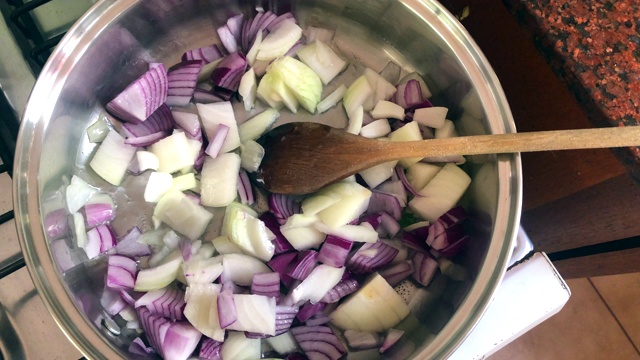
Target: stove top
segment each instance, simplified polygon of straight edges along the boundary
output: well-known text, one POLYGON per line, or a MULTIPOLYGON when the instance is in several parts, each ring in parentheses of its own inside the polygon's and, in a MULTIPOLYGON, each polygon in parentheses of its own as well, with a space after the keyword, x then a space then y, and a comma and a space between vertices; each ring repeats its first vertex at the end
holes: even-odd
MULTIPOLYGON (((0 0, 0 43, 4 44, 0 55, 0 359, 82 359, 82 355, 65 336, 49 313, 34 287, 21 255, 13 214, 11 175, 13 157, 19 122, 35 79, 48 54, 73 21, 95 1, 89 0, 0 0)), ((492 304, 478 326, 455 354, 454 358, 483 358, 558 311, 568 299, 570 292, 544 254, 534 254, 529 260, 511 267, 492 304), (524 303, 526 299, 537 299, 541 296, 547 300, 543 310, 534 302, 524 303), (505 305, 514 297, 514 288, 520 304, 505 305), (527 310, 522 312, 523 306, 527 306, 527 310), (524 276, 531 278, 533 274, 534 282, 524 276)), ((533 246, 522 231, 512 254, 512 264, 532 252, 533 246)))

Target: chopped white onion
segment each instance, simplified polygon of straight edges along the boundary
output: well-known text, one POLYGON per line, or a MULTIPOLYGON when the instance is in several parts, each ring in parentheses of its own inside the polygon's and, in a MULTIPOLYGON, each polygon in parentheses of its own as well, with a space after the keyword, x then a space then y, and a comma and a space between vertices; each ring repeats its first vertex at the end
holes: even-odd
POLYGON ((400 106, 392 102, 384 100, 379 100, 371 112, 372 118, 390 118, 402 120, 405 116, 405 110, 400 106))
POLYGON ((237 122, 234 113, 231 103, 227 101, 228 102, 222 102, 206 104, 196 104, 202 123, 204 129, 208 139, 213 139, 218 125, 223 124, 229 127, 229 131, 226 137, 223 145, 220 151, 224 153, 231 151, 240 146, 240 141, 237 122))
POLYGON ((256 140, 266 132, 272 128, 276 121, 280 117, 280 113, 276 110, 272 108, 269 108, 247 120, 238 127, 241 144, 251 140, 256 140))
POLYGON ((146 170, 157 170, 159 166, 159 160, 156 155, 149 151, 140 150, 136 152, 137 163, 138 161, 139 170, 142 172, 146 170))
POLYGON ((361 136, 369 138, 378 138, 383 137, 387 135, 391 132, 391 128, 387 119, 379 119, 375 120, 361 128, 360 133, 361 136))
POLYGON ((201 174, 201 201, 204 206, 218 207, 227 206, 236 198, 237 190, 238 174, 241 162, 240 156, 234 153, 223 153, 216 158, 206 157, 201 174))
POLYGON ((318 114, 325 112, 337 104, 341 100, 342 100, 347 90, 346 85, 342 84, 318 103, 316 110, 318 114))
POLYGON ((296 53, 300 60, 316 72, 324 84, 326 85, 347 67, 347 63, 337 55, 335 53, 330 47, 321 41, 316 40, 299 49, 296 53))
POLYGON ((344 273, 345 269, 344 267, 337 268, 329 265, 321 264, 314 268, 307 278, 292 291, 292 300, 296 303, 300 303, 308 300, 314 303, 319 302, 329 290, 339 283, 344 273))
POLYGON ((213 216, 210 212, 187 198, 182 192, 172 189, 165 193, 158 202, 154 211, 154 216, 175 230, 192 240, 199 238, 205 231, 213 216))
POLYGON ((425 108, 419 108, 414 111, 413 120, 417 122, 422 125, 437 129, 441 127, 445 124, 445 121, 448 110, 446 107, 429 107, 425 108))
POLYGON ((250 111, 255 106, 255 102, 257 93, 257 82, 254 69, 250 68, 241 78, 238 90, 239 95, 242 96, 244 107, 246 111, 250 111))
POLYGON ((173 184, 173 178, 170 173, 158 172, 152 172, 149 177, 147 184, 144 191, 144 198, 146 202, 156 203, 166 192, 172 188, 173 184))

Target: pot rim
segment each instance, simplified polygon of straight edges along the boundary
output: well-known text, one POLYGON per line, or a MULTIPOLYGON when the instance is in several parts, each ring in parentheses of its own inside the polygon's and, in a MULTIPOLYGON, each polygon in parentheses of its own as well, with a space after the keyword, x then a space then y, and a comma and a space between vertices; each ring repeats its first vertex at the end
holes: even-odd
MULTIPOLYGON (((89 45, 89 41, 98 34, 119 15, 135 4, 138 0, 102 0, 93 6, 67 33, 47 62, 41 73, 32 92, 22 121, 17 143, 14 170, 13 193, 16 225, 19 239, 31 278, 46 307, 60 328, 74 345, 88 358, 101 359, 113 359, 121 356, 120 351, 102 335, 77 306, 67 289, 51 255, 42 226, 30 226, 41 223, 42 218, 38 179, 40 159, 32 154, 41 153, 43 140, 55 101, 62 88, 63 80, 72 68, 76 57, 81 56, 89 45), (36 104, 32 99, 47 99, 36 104)), ((500 189, 492 236, 485 258, 495 260, 496 266, 483 265, 466 297, 454 315, 433 341, 418 353, 417 358, 447 358, 467 336, 484 313, 505 273, 520 220, 522 189, 521 161, 519 153, 497 156, 497 169, 500 189)), ((486 84, 477 90, 488 116, 499 116, 502 120, 498 126, 498 132, 515 132, 515 125, 504 93, 497 77, 478 47, 464 28, 445 8, 434 0, 404 0, 404 4, 415 12, 426 23, 441 22, 447 29, 439 34, 462 58, 473 84, 486 84)))

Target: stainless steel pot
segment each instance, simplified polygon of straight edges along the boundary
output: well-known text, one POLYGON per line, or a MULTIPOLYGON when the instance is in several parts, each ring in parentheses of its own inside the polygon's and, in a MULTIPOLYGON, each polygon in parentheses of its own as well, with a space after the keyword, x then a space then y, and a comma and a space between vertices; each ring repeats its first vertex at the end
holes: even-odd
MULTIPOLYGON (((97 4, 69 31, 44 68, 31 95, 21 127, 15 164, 14 198, 18 231, 29 271, 44 302, 70 340, 88 357, 110 359, 129 356, 122 341, 102 325, 103 310, 99 303, 104 262, 94 261, 67 268, 82 259, 69 238, 56 241, 46 237, 42 220, 51 211, 64 206, 63 190, 72 174, 98 178, 85 165, 96 147, 85 138, 88 125, 105 115, 103 105, 146 69, 148 62, 176 63, 183 51, 216 42, 215 28, 224 22, 228 16, 241 12, 248 14, 258 5, 278 11, 290 6, 303 26, 312 25, 336 29, 336 43, 345 56, 357 59, 378 71, 391 59, 402 64, 407 71, 414 69, 422 73, 439 100, 450 105, 450 114, 463 134, 515 132, 512 117, 498 80, 481 52, 461 25, 435 0, 360 0, 268 1, 186 0, 103 0, 97 4)), ((442 359, 453 351, 482 315, 504 273, 519 220, 521 200, 521 172, 519 155, 471 157, 465 166, 474 178, 473 184, 464 200, 472 211, 486 215, 486 234, 480 231, 461 260, 473 276, 465 283, 448 282, 432 308, 423 330, 412 335, 418 342, 412 357, 442 359)), ((147 215, 126 210, 131 200, 122 189, 104 185, 103 190, 113 194, 121 210, 120 217, 125 217, 132 223, 149 221, 147 215)))

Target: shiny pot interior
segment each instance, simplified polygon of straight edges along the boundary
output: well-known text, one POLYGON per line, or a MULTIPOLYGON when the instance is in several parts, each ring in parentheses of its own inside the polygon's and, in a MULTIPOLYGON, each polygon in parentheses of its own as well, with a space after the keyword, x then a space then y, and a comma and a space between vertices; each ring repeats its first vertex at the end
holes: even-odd
MULTIPOLYGON (((345 56, 379 72, 390 59, 401 64, 406 71, 418 70, 440 101, 450 108, 450 116, 462 134, 515 132, 510 110, 496 76, 468 34, 452 16, 436 1, 351 0, 259 1, 199 0, 103 0, 97 4, 69 31, 44 68, 31 95, 21 127, 15 164, 14 198, 18 231, 28 267, 35 284, 46 305, 66 335, 87 357, 111 359, 130 356, 123 341, 103 326, 104 311, 99 302, 105 268, 104 260, 85 262, 73 244, 72 235, 60 240, 47 239, 41 224, 46 214, 64 206, 64 188, 74 173, 93 179, 115 198, 121 223, 114 224, 117 232, 134 223, 150 226, 150 214, 138 211, 124 189, 106 185, 86 166, 96 147, 87 140, 86 130, 89 125, 105 115, 103 106, 129 83, 145 71, 149 62, 176 63, 185 50, 218 42, 215 29, 231 15, 242 13, 250 15, 256 6, 279 13, 290 7, 303 27, 310 25, 336 29, 335 44, 345 56), (60 272, 60 259, 73 262, 70 269, 60 272)), ((504 273, 519 220, 521 196, 520 157, 513 155, 469 157, 464 167, 475 179, 463 200, 470 211, 483 215, 487 222, 476 233, 461 262, 472 274, 467 282, 440 282, 442 288, 434 302, 425 302, 424 323, 412 336, 416 344, 412 358, 444 358, 456 348, 481 317, 504 273)), ((321 119, 339 126, 345 117, 334 109, 334 114, 321 119)), ((282 121, 290 121, 292 116, 283 116, 282 121)), ((323 96, 333 89, 328 85, 323 96)))

